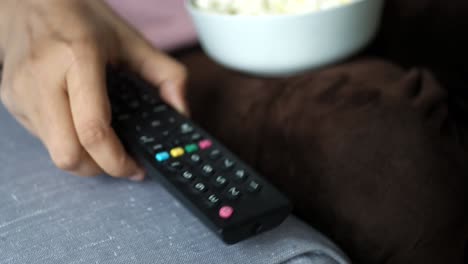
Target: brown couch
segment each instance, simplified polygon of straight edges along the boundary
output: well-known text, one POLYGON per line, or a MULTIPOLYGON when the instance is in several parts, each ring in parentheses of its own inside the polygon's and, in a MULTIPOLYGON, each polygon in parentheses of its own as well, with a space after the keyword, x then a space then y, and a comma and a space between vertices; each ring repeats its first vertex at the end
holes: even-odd
POLYGON ((257 78, 221 68, 196 49, 177 55, 189 67, 191 74, 189 94, 193 117, 259 170, 292 198, 296 206, 296 213, 331 237, 343 247, 356 263, 463 263, 468 236, 467 157, 464 145, 466 117, 465 105, 468 47, 464 34, 468 34, 468 2, 463 0, 448 2, 432 0, 388 0, 381 31, 377 39, 366 51, 344 63, 290 78, 276 79, 257 78))

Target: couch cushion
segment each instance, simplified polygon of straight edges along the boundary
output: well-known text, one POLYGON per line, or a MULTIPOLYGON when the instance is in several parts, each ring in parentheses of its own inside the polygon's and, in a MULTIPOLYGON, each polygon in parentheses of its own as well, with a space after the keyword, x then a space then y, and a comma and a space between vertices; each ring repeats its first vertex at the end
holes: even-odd
POLYGON ((38 141, 30 136, 9 116, 4 108, 0 106, 0 263, 42 263, 165 263, 287 263, 294 264, 347 263, 346 258, 332 243, 316 231, 294 217, 290 217, 279 228, 233 246, 226 246, 193 216, 155 181, 148 181, 138 184, 120 180, 115 180, 105 176, 89 179, 70 176, 54 167, 45 150, 38 141))

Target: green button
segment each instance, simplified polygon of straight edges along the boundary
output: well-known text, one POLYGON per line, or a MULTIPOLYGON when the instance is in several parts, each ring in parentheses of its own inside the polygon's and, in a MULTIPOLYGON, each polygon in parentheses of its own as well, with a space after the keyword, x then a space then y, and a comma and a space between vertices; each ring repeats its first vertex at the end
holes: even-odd
POLYGON ((199 149, 198 148, 196 144, 189 144, 191 145, 186 145, 185 148, 186 152, 189 153, 195 152, 199 149))

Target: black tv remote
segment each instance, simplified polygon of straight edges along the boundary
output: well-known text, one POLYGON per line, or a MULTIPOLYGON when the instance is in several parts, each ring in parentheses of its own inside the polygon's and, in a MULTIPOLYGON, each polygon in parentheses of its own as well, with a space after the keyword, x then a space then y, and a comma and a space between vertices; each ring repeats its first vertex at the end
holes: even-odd
POLYGON ((194 214, 221 237, 229 245, 276 227, 290 214, 291 204, 286 197, 210 135, 187 118, 179 114, 160 99, 155 88, 134 74, 121 70, 111 69, 108 73, 107 79, 113 115, 113 126, 126 148, 146 169, 150 177, 157 179, 194 214))

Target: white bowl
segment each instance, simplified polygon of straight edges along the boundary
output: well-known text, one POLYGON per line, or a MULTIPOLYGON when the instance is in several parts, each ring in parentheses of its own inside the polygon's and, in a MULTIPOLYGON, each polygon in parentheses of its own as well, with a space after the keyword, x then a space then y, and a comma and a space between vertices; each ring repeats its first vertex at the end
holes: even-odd
POLYGON ((200 10, 194 5, 192 0, 187 0, 186 5, 193 19, 202 47, 209 56, 219 63, 229 68, 257 75, 268 76, 284 76, 291 75, 339 61, 352 55, 367 45, 374 38, 379 26, 384 0, 359 0, 353 3, 342 6, 321 11, 301 14, 283 15, 264 15, 258 16, 222 14, 200 10))

